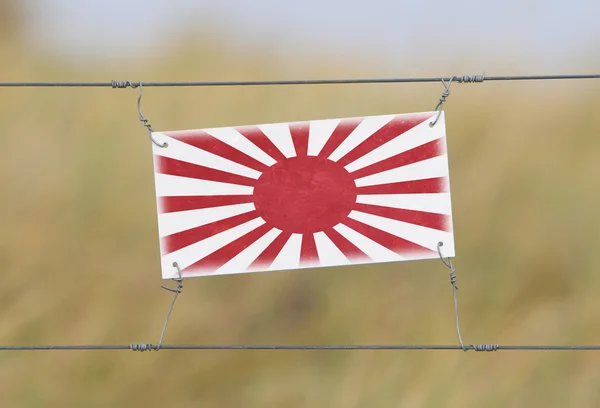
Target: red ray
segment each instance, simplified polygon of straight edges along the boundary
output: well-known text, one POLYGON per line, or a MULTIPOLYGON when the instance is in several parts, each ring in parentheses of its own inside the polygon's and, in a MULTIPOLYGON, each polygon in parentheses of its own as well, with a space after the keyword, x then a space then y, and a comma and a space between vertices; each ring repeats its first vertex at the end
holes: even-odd
POLYGON ((326 158, 330 156, 339 146, 354 130, 362 121, 362 117, 357 119, 347 119, 341 120, 319 153, 318 157, 326 158))
POLYGON ((364 177, 392 169, 397 168, 421 161, 442 155, 444 152, 444 143, 443 139, 437 139, 430 142, 375 163, 355 171, 351 173, 355 180, 364 177))
POLYGON ((445 176, 438 178, 432 178, 401 182, 384 184, 378 185, 357 187, 357 195, 366 194, 414 194, 437 193, 448 192, 448 180, 445 176))
POLYGON ((297 156, 307 156, 308 143, 309 133, 309 122, 302 122, 300 123, 296 123, 290 124, 290 131, 294 145, 297 156))
POLYGON ((249 212, 214 222, 194 228, 166 236, 161 239, 162 243, 162 248, 163 256, 188 246, 224 231, 242 224, 258 217, 258 213, 254 210, 249 212))
POLYGON ((400 255, 404 255, 409 254, 413 255, 418 254, 429 254, 434 252, 434 251, 407 240, 401 238, 358 221, 350 218, 348 218, 343 223, 343 224, 368 238, 393 251, 400 255))
POLYGON ((288 232, 281 232, 273 242, 260 254, 250 266, 250 268, 255 269, 265 269, 269 268, 272 263, 291 236, 292 233, 288 232))
POLYGON ((368 204, 357 203, 354 208, 355 210, 387 218, 409 223, 426 227, 442 231, 450 231, 450 218, 448 215, 435 213, 411 210, 387 207, 368 204))
POLYGON ((237 131, 258 147, 270 156, 277 161, 285 160, 286 158, 283 154, 260 129, 256 126, 250 126, 246 127, 240 127, 236 128, 237 131))
POLYGON ((356 260, 371 260, 371 258, 362 251, 351 242, 333 228, 323 231, 342 253, 351 261, 356 260))
POLYGON ((174 132, 165 132, 165 135, 195 147, 222 157, 261 172, 268 168, 265 164, 257 160, 222 141, 207 133, 202 131, 178 131, 174 132))
POLYGON ((209 255, 186 268, 188 270, 192 270, 198 268, 212 268, 214 271, 232 259, 241 252, 273 228, 267 224, 264 224, 259 227, 249 232, 241 237, 226 245, 209 255))
POLYGON ((257 180, 250 178, 203 166, 185 162, 178 160, 161 156, 155 156, 156 168, 157 173, 190 178, 215 181, 225 183, 249 186, 254 186, 257 180))
POLYGON ((302 234, 301 252, 300 257, 300 265, 310 265, 319 263, 319 258, 315 241, 313 233, 302 234))
POLYGON ((172 196, 158 197, 158 205, 159 213, 167 213, 191 210, 197 209, 217 207, 231 205, 249 203, 253 202, 253 195, 226 195, 224 196, 172 196))
POLYGON ((394 118, 341 158, 338 161, 343 167, 369 152, 411 129, 431 117, 431 114, 423 114, 425 115, 412 116, 409 118, 403 115, 394 118))

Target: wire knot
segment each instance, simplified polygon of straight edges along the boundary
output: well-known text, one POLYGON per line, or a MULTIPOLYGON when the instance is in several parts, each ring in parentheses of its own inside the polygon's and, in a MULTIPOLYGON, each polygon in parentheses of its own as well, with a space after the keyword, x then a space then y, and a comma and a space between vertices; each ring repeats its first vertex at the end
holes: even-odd
POLYGON ((139 119, 143 126, 146 127, 149 134, 150 136, 153 131, 151 124, 150 124, 148 119, 142 116, 140 116, 139 119))
POLYGON ((444 103, 445 103, 450 94, 450 92, 449 88, 446 88, 442 93, 442 94, 439 101, 438 106, 440 106, 444 103))
POLYGON ((130 349, 133 351, 140 351, 138 352, 151 351, 155 349, 155 347, 151 344, 130 344, 130 349))
POLYGON ((445 88, 440 98, 438 103, 434 109, 437 113, 435 120, 431 121, 429 124, 430 127, 433 127, 438 121, 441 115, 443 106, 450 94, 450 87, 453 81, 457 77, 451 77, 447 83, 442 79, 441 81, 445 88))
MULTIPOLYGON (((444 84, 445 85, 445 89, 442 93, 438 103, 434 110, 439 112, 449 96, 450 96, 450 86, 451 82, 449 82, 448 85, 444 84)), ((437 117, 436 120, 433 124, 435 124, 435 122, 437 122, 437 117)))
POLYGON ((173 289, 163 285, 160 286, 166 290, 173 292, 174 294, 171 304, 167 313, 165 321, 160 336, 156 349, 157 351, 160 350, 164 336, 169 320, 171 314, 176 300, 178 296, 181 292, 183 287, 183 280, 180 267, 177 262, 173 262, 172 266, 176 268, 178 277, 171 279, 177 282, 177 286, 173 289))
POLYGON ((183 280, 181 272, 181 268, 179 266, 177 262, 173 262, 173 267, 175 267, 177 271, 177 278, 172 278, 177 284, 176 288, 171 288, 161 284, 161 288, 173 292, 177 294, 181 293, 183 288, 183 280))
MULTIPOLYGON (((498 350, 499 346, 500 345, 494 344, 482 344, 474 345, 476 344, 471 344, 469 349, 473 349, 477 352, 493 352, 498 350)), ((466 348, 465 350, 466 352, 469 348, 466 348)))
MULTIPOLYGON (((130 85, 133 88, 139 87, 139 94, 137 103, 137 107, 139 116, 139 119, 143 126, 147 128, 147 132, 149 137, 154 144, 159 147, 163 148, 168 147, 168 142, 161 144, 156 141, 153 136, 153 130, 151 125, 148 120, 143 114, 141 108, 141 102, 143 94, 143 85, 141 81, 135 85, 128 81, 130 85)), ((115 83, 115 81, 112 82, 115 83)))
POLYGON ((134 89, 138 87, 140 83, 136 83, 131 81, 125 81, 111 80, 111 85, 113 89, 117 88, 122 89, 129 87, 133 88, 134 89))
POLYGON ((441 252, 441 247, 443 246, 443 242, 438 242, 437 249, 441 260, 444 264, 444 265, 450 269, 449 278, 450 276, 450 282, 456 292, 458 290, 457 283, 456 269, 455 269, 450 258, 446 261, 443 256, 441 252))
POLYGON ((470 75, 466 75, 459 77, 455 77, 455 81, 459 83, 479 83, 484 82, 485 76, 486 75, 478 75, 468 76, 470 75))

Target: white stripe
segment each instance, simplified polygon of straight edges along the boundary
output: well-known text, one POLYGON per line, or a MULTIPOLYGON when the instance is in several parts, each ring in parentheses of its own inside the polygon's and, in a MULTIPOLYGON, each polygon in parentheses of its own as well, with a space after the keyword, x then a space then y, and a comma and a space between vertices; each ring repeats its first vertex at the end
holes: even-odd
POLYGON ((160 143, 159 139, 164 139, 168 144, 168 148, 163 148, 156 146, 153 142, 153 153, 156 155, 216 169, 235 174, 244 176, 255 179, 258 179, 262 173, 252 169, 233 161, 195 147, 188 144, 162 134, 162 138, 156 133, 154 133, 155 139, 160 143))
POLYGON ((194 228, 241 214, 252 211, 256 208, 253 203, 247 203, 243 204, 239 204, 209 208, 204 208, 178 212, 159 214, 158 219, 159 236, 162 237, 194 228))
POLYGON ((445 137, 445 128, 438 124, 432 128, 429 126, 430 120, 426 120, 420 124, 382 145, 344 167, 350 172, 352 172, 378 162, 407 151, 437 139, 445 137))
POLYGON ((294 269, 299 267, 301 249, 302 235, 300 234, 292 234, 272 263, 268 269, 269 270, 285 270, 294 269))
POLYGON ((241 273, 254 272, 254 270, 249 270, 250 266, 258 257, 277 237, 282 231, 274 228, 268 232, 250 245, 217 270, 214 274, 224 274, 241 273))
POLYGON ((362 195, 357 195, 357 203, 368 204, 411 210, 428 212, 440 214, 451 214, 451 200, 450 193, 426 193, 422 194, 384 194, 362 195))
POLYGON ((276 123, 274 124, 264 124, 258 126, 261 130, 282 153, 286 158, 294 157, 297 155, 294 147, 290 130, 288 123, 276 123))
POLYGON ((249 195, 253 193, 253 187, 196 179, 182 177, 155 173, 156 196, 182 196, 205 195, 228 195, 247 194, 249 195))
POLYGON ((352 211, 348 217, 369 225, 434 251, 437 251, 437 245, 440 241, 444 243, 444 256, 454 256, 454 238, 452 233, 437 230, 421 226, 378 216, 357 211, 352 211))
POLYGON ((404 258, 396 253, 354 230, 342 224, 339 224, 333 228, 367 255, 375 262, 387 262, 404 260, 404 258))
POLYGON ((408 181, 448 176, 448 170, 447 155, 440 156, 418 162, 408 165, 367 176, 356 180, 355 181, 357 187, 408 181))
MULTIPOLYGON (((166 255, 162 257, 161 263, 164 277, 170 278, 177 275, 175 270, 174 272, 173 262, 177 262, 180 268, 184 269, 202 259, 246 234, 252 231, 265 223, 259 216, 257 218, 232 228, 166 255)), ((202 274, 200 273, 189 272, 188 276, 197 276, 202 274)))
POLYGON ((318 155, 338 125, 340 121, 339 119, 334 119, 330 120, 321 120, 311 121, 310 124, 308 147, 307 155, 311 156, 318 156, 318 155))
POLYGON ((347 265, 351 263, 343 253, 330 239, 324 232, 316 232, 314 236, 316 246, 320 265, 325 266, 330 266, 347 265))
POLYGON ((238 132, 235 128, 229 127, 222 128, 217 128, 205 129, 203 130, 216 138, 268 166, 270 166, 276 163, 276 161, 261 149, 238 132))
POLYGON ((340 146, 335 149, 329 157, 330 160, 337 161, 369 137, 374 133, 393 119, 397 115, 382 115, 378 116, 366 117, 353 131, 340 146))

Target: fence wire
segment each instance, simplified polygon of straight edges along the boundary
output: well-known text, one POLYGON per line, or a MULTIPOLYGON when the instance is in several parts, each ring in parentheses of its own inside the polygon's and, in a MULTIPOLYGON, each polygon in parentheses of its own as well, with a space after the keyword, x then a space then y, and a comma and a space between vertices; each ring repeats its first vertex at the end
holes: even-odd
POLYGON ((600 73, 593 74, 572 74, 496 76, 472 75, 437 77, 427 77, 413 78, 409 77, 383 78, 315 79, 291 80, 259 80, 237 81, 167 81, 163 82, 151 81, 125 81, 115 80, 108 82, 0 82, 0 87, 88 87, 135 88, 142 84, 146 87, 206 87, 229 86, 258 86, 281 85, 324 85, 347 84, 378 84, 401 83, 421 83, 446 82, 451 81, 461 83, 480 83, 486 81, 512 81, 535 80, 565 80, 588 79, 600 79, 600 73))
POLYGON ((600 345, 494 345, 488 344, 459 346, 461 345, 172 345, 131 344, 127 345, 26 345, 0 346, 0 351, 56 351, 111 350, 151 351, 168 350, 296 350, 300 351, 305 350, 433 350, 473 351, 480 352, 511 351, 600 351, 600 345))

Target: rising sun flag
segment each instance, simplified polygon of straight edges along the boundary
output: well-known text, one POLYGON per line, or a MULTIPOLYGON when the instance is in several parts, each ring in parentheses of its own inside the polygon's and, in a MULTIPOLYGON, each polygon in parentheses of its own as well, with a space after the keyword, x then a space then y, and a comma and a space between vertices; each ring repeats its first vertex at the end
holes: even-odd
POLYGON ((438 112, 421 113, 390 115, 178 131, 153 132, 152 136, 158 144, 167 143, 167 147, 153 146, 162 274, 163 279, 177 278, 178 272, 172 263, 177 262, 183 277, 297 269, 438 258, 437 245, 442 241, 444 256, 455 256, 444 112, 434 126, 429 126, 438 112))

